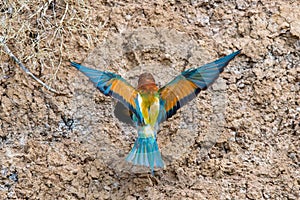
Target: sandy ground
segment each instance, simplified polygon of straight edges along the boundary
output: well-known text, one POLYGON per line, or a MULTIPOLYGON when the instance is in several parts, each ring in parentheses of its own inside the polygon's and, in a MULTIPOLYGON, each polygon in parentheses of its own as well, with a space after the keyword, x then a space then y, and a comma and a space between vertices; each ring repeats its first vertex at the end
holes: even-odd
POLYGON ((91 1, 87 3, 80 1, 36 1, 32 3, 21 0, 17 2, 4 0, 0 4, 0 35, 10 49, 32 73, 56 90, 58 94, 48 91, 21 70, 1 48, 0 55, 0 199, 217 199, 300 199, 300 124, 300 52, 300 2, 296 0, 286 1, 248 0, 222 1, 160 1, 150 4, 139 1, 91 1), (148 169, 132 166, 123 160, 134 144, 135 132, 131 126, 120 121, 114 113, 116 102, 98 92, 85 77, 69 65, 68 61, 73 60, 91 67, 119 73, 135 85, 139 73, 146 71, 152 72, 161 87, 186 68, 199 66, 237 50, 242 48, 242 54, 232 61, 213 87, 203 92, 193 101, 162 126, 157 138, 166 164, 165 169, 157 169, 153 178, 148 169))

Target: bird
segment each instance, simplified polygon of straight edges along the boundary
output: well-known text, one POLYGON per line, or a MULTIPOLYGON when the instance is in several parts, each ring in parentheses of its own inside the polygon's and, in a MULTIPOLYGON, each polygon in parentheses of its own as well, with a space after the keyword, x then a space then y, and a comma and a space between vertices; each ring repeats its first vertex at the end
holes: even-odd
POLYGON ((101 71, 84 66, 70 60, 71 65, 88 77, 98 90, 106 96, 110 96, 123 104, 125 108, 129 111, 132 120, 137 130, 137 137, 131 150, 125 160, 135 165, 142 165, 150 168, 152 176, 154 173, 154 168, 164 168, 165 165, 157 142, 157 134, 159 130, 159 125, 166 120, 173 116, 181 107, 185 105, 197 96, 202 90, 206 90, 219 76, 230 61, 234 59, 242 51, 239 50, 232 53, 212 62, 196 68, 190 68, 182 72, 172 80, 161 88, 155 83, 155 79, 151 73, 144 73, 139 76, 137 87, 134 87, 118 74, 107 71, 101 71))

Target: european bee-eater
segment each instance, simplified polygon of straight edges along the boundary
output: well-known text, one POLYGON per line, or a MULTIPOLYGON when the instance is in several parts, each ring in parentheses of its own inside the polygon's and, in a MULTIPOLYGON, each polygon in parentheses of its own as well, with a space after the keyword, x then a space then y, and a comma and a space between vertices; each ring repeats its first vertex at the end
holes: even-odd
POLYGON ((138 82, 138 86, 135 88, 119 75, 111 72, 100 71, 83 66, 71 61, 71 65, 75 67, 80 71, 85 74, 104 95, 111 96, 119 101, 128 109, 131 114, 131 118, 136 125, 138 136, 131 151, 125 160, 136 165, 142 165, 150 167, 152 175, 154 171, 154 167, 165 167, 160 153, 156 138, 160 123, 174 115, 176 111, 197 96, 201 90, 205 90, 209 86, 217 79, 219 75, 233 58, 239 54, 240 50, 221 58, 215 61, 197 68, 185 70, 162 88, 158 88, 153 77, 150 73, 144 73, 140 75, 138 82))

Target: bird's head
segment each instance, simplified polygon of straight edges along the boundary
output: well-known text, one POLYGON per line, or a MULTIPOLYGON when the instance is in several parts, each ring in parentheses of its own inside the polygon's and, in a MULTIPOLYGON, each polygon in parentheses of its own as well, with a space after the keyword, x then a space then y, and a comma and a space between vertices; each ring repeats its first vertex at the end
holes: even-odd
POLYGON ((144 73, 139 76, 138 85, 137 89, 139 90, 148 91, 157 91, 158 89, 157 84, 156 86, 155 80, 151 73, 144 73))

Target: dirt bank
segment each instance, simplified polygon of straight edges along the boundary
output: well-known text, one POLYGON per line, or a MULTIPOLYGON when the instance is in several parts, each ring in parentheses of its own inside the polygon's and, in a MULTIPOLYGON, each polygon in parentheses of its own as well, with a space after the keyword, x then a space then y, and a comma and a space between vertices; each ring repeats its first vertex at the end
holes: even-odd
POLYGON ((159 1, 153 4, 136 1, 121 2, 109 1, 84 3, 80 1, 59 1, 12 2, 6 1, 0 3, 0 36, 5 38, 6 44, 32 73, 60 93, 56 94, 48 91, 22 71, 1 48, 0 55, 0 199, 197 199, 299 199, 300 183, 299 167, 300 163, 300 101, 299 97, 300 85, 300 1, 248 1, 244 0, 226 1, 159 1), (153 72, 157 81, 162 86, 186 68, 199 66, 242 48, 242 54, 232 61, 212 88, 202 93, 192 102, 161 127, 158 140, 167 168, 157 170, 153 178, 147 169, 130 166, 124 159, 134 142, 135 133, 132 127, 121 122, 114 115, 115 102, 99 93, 85 77, 69 65, 68 61, 73 60, 95 68, 109 70, 120 74, 134 84, 139 73, 145 71, 153 72))

